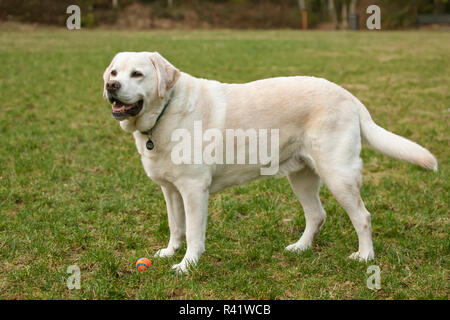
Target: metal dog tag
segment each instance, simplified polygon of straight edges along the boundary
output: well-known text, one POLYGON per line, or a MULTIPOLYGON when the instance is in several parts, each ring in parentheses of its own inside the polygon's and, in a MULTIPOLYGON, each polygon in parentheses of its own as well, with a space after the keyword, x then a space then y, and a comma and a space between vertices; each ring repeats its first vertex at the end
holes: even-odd
POLYGON ((146 147, 148 150, 152 150, 154 147, 154 143, 150 140, 152 139, 148 139, 148 141, 146 143, 146 147))

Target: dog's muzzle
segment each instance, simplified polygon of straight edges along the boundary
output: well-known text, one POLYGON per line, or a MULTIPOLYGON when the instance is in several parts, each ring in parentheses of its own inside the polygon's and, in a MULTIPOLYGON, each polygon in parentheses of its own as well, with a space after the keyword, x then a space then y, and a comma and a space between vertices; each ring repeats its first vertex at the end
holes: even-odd
POLYGON ((112 115, 115 119, 120 121, 128 118, 133 117, 139 114, 143 107, 143 100, 140 100, 134 103, 130 104, 126 104, 115 98, 111 97, 109 99, 112 104, 112 115))

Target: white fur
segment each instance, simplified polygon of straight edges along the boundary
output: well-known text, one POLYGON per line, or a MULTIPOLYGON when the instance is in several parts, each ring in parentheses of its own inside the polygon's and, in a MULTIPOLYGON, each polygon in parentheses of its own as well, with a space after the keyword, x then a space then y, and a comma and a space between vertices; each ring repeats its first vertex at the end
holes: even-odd
POLYGON ((322 180, 347 212, 356 230, 359 240, 359 250, 349 257, 360 260, 368 260, 374 257, 371 235, 370 213, 366 209, 360 195, 362 162, 360 158, 361 136, 375 149, 388 155, 433 169, 437 169, 437 161, 427 150, 413 142, 389 132, 374 123, 367 110, 360 101, 343 88, 326 80, 312 77, 287 77, 266 79, 243 84, 226 84, 194 77, 179 71, 157 53, 136 53, 128 52, 117 54, 103 76, 106 83, 109 79, 111 70, 117 70, 117 75, 113 78, 123 84, 117 95, 122 102, 131 103, 144 99, 144 107, 137 116, 120 122, 122 129, 133 134, 146 174, 161 186, 166 200, 170 232, 170 239, 167 247, 158 251, 156 256, 165 257, 172 256, 186 238, 187 250, 182 261, 172 267, 180 272, 186 272, 191 265, 195 265, 205 250, 205 235, 209 194, 219 191, 227 187, 248 182, 261 177, 259 165, 175 165, 170 158, 172 147, 171 134, 175 129, 182 128, 192 131, 194 121, 202 120, 204 128, 217 128, 223 131, 228 128, 280 129, 280 174, 286 175, 305 212, 306 220, 306 229, 299 240, 285 249, 293 251, 300 251, 310 247, 326 217, 318 195, 322 180), (174 89, 174 94, 169 106, 151 134, 155 147, 151 152, 144 147, 148 137, 140 133, 153 127, 157 117, 174 89), (130 78, 129 73, 137 69, 145 75, 140 79, 130 78))

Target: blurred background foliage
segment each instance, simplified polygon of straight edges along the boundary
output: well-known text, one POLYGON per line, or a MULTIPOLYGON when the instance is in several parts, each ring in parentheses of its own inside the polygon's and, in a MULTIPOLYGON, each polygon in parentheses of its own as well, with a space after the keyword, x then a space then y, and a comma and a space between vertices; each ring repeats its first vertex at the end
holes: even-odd
POLYGON ((82 27, 105 27, 139 29, 204 28, 223 28, 242 29, 301 28, 302 22, 301 8, 304 8, 308 15, 308 28, 321 29, 348 29, 348 16, 353 13, 358 14, 360 28, 364 28, 365 21, 368 16, 365 9, 370 5, 375 4, 380 6, 382 15, 382 29, 412 28, 417 26, 417 19, 419 14, 450 14, 450 0, 444 0, 259 0, 83 0, 79 1, 71 0, 28 0, 18 2, 14 0, 0 0, 0 18, 2 22, 14 22, 65 26, 65 22, 67 18, 66 8, 73 3, 81 7, 82 27))

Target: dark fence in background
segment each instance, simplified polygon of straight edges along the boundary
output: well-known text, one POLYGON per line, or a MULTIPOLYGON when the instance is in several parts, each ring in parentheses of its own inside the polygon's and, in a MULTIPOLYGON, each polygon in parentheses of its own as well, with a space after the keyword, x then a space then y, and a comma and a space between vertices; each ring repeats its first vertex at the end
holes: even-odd
POLYGON ((308 28, 331 29, 364 29, 367 16, 365 9, 373 3, 381 7, 383 29, 390 29, 414 27, 418 24, 440 23, 447 20, 450 13, 450 1, 446 0, 308 0, 301 1, 297 0, 83 0, 79 1, 73 0, 0 0, 0 22, 12 21, 23 23, 33 23, 64 26, 67 17, 66 8, 74 3, 81 7, 82 27, 95 27, 99 26, 142 29, 163 28, 228 28, 251 29, 288 28, 298 29, 302 27, 302 15, 299 3, 304 2, 307 12, 308 28), (333 10, 329 11, 331 2, 333 10), (349 11, 353 6, 354 12, 349 11))

